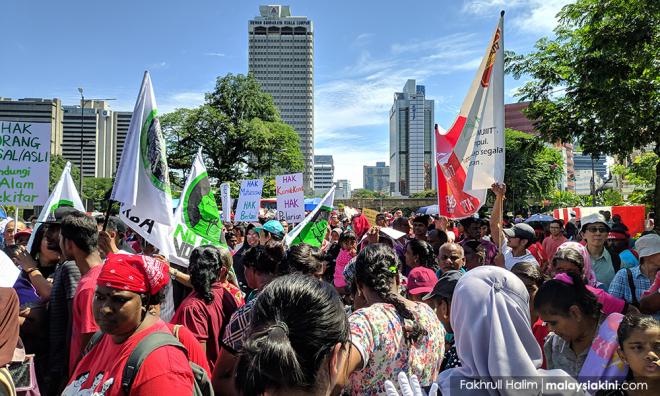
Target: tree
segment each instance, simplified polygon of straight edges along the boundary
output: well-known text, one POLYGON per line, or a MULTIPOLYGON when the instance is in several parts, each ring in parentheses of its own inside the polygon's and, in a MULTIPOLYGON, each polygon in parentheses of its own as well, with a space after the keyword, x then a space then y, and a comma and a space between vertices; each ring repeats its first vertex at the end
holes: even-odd
POLYGON ((244 178, 278 174, 300 172, 304 167, 298 136, 294 129, 282 121, 270 95, 262 91, 258 83, 252 75, 228 75, 218 78, 214 91, 207 93, 205 103, 196 109, 178 109, 161 117, 161 122, 168 146, 168 163, 171 168, 187 171, 197 150, 201 147, 204 155, 209 176, 220 181, 234 181, 244 178))
POLYGON ((424 190, 420 192, 414 193, 410 195, 410 198, 436 198, 437 196, 437 191, 435 190, 430 189, 428 190, 424 190))
POLYGON ((114 178, 99 178, 85 177, 83 180, 83 198, 91 201, 93 205, 93 209, 101 212, 105 212, 107 208, 107 198, 109 195, 109 191, 112 189, 114 178))
MULTIPOLYGON (((55 154, 56 155, 51 155, 49 174, 49 192, 53 192, 52 191, 55 185, 59 180, 68 160, 66 160, 63 156, 55 154)), ((71 173, 72 178, 76 184, 76 188, 79 187, 78 183, 80 175, 79 168, 75 165, 72 164, 71 173)))
POLYGON ((362 188, 364 189, 357 189, 352 192, 351 197, 352 198, 375 198, 379 197, 376 192, 366 189, 362 188))
MULTIPOLYGON (((519 90, 519 98, 530 102, 525 114, 535 121, 535 127, 550 141, 579 142, 585 153, 593 155, 607 154, 625 158, 634 150, 651 148, 656 155, 660 155, 660 92, 660 69, 657 64, 660 57, 660 2, 652 0, 578 0, 573 4, 566 5, 559 13, 559 24, 555 29, 556 39, 543 38, 537 41, 534 52, 525 55, 507 54, 507 70, 516 78, 526 75, 532 79, 519 90)), ((654 184, 655 225, 660 226, 660 163, 657 162, 654 184)))
POLYGON ((539 201, 553 191, 561 177, 562 171, 562 157, 558 150, 546 146, 541 139, 529 134, 506 128, 505 133, 506 158, 505 177, 505 183, 507 184, 508 210, 515 211, 531 204, 530 200, 539 201))
POLYGON ((653 206, 654 196, 654 190, 657 174, 657 167, 660 162, 658 156, 654 153, 644 153, 633 160, 631 164, 627 167, 620 165, 614 167, 613 173, 619 175, 627 182, 634 186, 633 192, 629 195, 628 199, 631 203, 642 204, 649 206, 653 206))

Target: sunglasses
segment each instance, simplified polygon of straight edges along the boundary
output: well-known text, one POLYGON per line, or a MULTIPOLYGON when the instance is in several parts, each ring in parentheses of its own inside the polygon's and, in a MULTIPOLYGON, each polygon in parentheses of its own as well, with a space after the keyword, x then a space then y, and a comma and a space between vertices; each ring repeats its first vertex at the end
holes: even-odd
POLYGON ((587 227, 586 230, 593 233, 604 233, 608 232, 607 228, 603 227, 587 227))

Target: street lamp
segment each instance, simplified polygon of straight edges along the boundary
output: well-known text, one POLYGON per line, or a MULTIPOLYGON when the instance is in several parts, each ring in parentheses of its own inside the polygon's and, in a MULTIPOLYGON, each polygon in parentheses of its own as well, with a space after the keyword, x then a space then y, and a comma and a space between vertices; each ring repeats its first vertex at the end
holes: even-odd
POLYGON ((82 199, 83 181, 83 149, 84 141, 83 143, 84 125, 83 121, 85 100, 84 97, 83 88, 78 87, 78 91, 81 96, 81 104, 80 127, 80 144, 79 151, 80 149, 79 169, 80 173, 79 188, 79 193, 82 199))

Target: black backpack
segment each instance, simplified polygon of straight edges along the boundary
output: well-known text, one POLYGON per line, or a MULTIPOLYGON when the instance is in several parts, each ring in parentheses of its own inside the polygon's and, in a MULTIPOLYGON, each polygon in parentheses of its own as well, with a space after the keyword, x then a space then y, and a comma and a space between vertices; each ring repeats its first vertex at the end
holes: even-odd
MULTIPOLYGON (((160 347, 167 346, 173 346, 183 351, 188 359, 188 351, 178 340, 178 338, 169 333, 161 332, 155 332, 148 335, 140 341, 131 353, 124 367, 121 382, 121 387, 126 395, 130 395, 131 386, 142 364, 152 351, 160 347)), ((206 370, 195 363, 189 360, 194 379, 193 384, 193 396, 214 396, 214 392, 206 370)), ((92 337, 86 347, 83 356, 85 355, 99 342, 103 335, 102 331, 98 331, 92 337)), ((178 329, 175 328, 175 334, 178 334, 178 329)))

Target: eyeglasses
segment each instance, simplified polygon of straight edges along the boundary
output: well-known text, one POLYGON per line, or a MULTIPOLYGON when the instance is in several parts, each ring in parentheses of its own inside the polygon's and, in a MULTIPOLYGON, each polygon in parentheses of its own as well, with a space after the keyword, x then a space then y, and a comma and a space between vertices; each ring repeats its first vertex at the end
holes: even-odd
POLYGON ((589 227, 585 229, 589 232, 596 233, 603 233, 607 232, 607 228, 603 227, 589 227))

